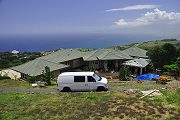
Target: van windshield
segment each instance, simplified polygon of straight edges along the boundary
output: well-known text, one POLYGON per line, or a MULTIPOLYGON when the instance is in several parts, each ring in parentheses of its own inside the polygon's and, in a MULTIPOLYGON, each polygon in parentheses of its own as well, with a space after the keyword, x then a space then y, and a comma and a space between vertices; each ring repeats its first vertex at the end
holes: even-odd
POLYGON ((94 79, 97 81, 101 81, 101 77, 95 74, 93 74, 94 79))

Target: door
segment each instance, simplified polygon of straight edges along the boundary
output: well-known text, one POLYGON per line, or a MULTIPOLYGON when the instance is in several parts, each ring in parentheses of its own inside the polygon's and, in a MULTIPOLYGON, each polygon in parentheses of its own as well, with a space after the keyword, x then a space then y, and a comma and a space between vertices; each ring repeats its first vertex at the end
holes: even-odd
POLYGON ((95 79, 91 76, 87 76, 87 87, 89 91, 97 90, 95 89, 97 88, 96 85, 97 84, 95 79))

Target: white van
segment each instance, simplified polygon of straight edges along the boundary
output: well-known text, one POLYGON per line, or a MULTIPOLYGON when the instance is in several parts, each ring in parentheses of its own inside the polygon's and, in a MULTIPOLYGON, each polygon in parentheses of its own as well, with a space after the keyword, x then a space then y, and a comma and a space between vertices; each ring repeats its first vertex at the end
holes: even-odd
POLYGON ((108 82, 106 78, 98 76, 98 75, 93 72, 65 72, 61 74, 58 77, 57 83, 58 87, 57 89, 60 91, 104 91, 108 90, 108 84, 107 84, 108 82))

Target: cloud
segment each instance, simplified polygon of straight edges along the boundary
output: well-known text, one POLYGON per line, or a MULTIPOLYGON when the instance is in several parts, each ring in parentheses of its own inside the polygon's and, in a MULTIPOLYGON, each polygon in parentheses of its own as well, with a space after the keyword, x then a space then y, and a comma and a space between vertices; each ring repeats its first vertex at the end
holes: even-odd
POLYGON ((134 6, 129 6, 121 8, 113 9, 106 10, 107 12, 116 11, 123 11, 136 10, 150 9, 156 8, 159 6, 157 5, 132 5, 134 6))
POLYGON ((115 22, 118 26, 125 27, 133 27, 142 26, 156 24, 171 24, 180 23, 180 13, 170 12, 169 13, 165 11, 162 11, 158 9, 154 9, 154 11, 152 12, 148 12, 146 13, 142 16, 134 20, 130 21, 126 21, 125 19, 121 19, 116 22, 115 22))

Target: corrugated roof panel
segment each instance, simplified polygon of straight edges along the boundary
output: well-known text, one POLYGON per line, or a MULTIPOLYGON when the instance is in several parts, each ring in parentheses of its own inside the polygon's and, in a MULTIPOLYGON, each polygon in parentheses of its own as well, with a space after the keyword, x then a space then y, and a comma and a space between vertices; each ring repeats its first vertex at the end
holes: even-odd
POLYGON ((30 75, 31 76, 37 76, 42 74, 42 72, 45 68, 47 65, 50 69, 50 71, 53 71, 65 68, 68 68, 69 66, 61 64, 59 64, 55 63, 40 59, 36 59, 34 60, 21 65, 14 67, 10 68, 12 69, 19 72, 30 75))
POLYGON ((123 54, 124 53, 131 56, 136 57, 141 57, 145 58, 149 57, 146 55, 147 51, 139 48, 137 47, 130 47, 130 48, 123 50, 123 54))
POLYGON ((90 54, 89 52, 89 55, 84 56, 83 59, 86 61, 99 60, 97 59, 102 60, 110 60, 125 59, 132 59, 129 55, 125 55, 125 54, 118 50, 108 49, 99 49, 94 51, 93 50, 90 54))

